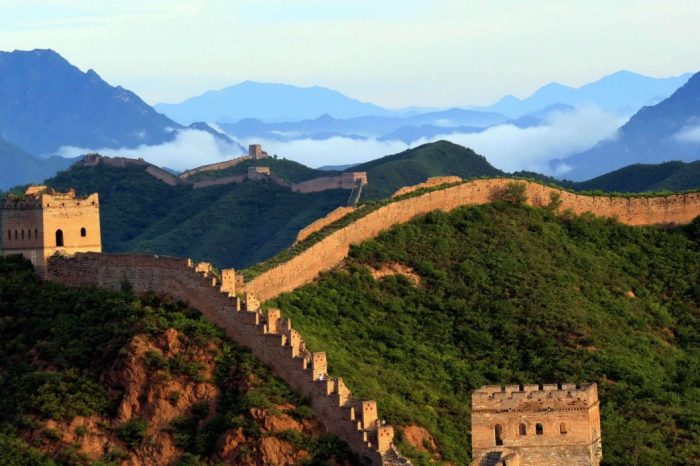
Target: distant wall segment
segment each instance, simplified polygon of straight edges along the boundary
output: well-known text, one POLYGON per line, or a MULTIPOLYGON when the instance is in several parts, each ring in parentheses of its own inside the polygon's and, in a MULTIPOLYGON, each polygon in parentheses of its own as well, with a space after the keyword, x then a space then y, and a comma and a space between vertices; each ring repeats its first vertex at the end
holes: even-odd
POLYGON ((529 205, 545 206, 550 203, 553 195, 558 195, 561 202, 559 210, 569 210, 576 214, 591 213, 599 217, 615 218, 627 225, 686 224, 700 214, 700 193, 693 193, 653 197, 632 197, 594 196, 577 194, 533 182, 499 178, 477 180, 393 202, 373 211, 351 224, 337 230, 288 261, 260 274, 246 285, 246 290, 262 301, 271 299, 285 292, 289 292, 312 281, 322 272, 332 269, 346 257, 352 244, 358 244, 397 224, 405 223, 416 217, 435 210, 450 211, 460 206, 485 204, 491 202, 512 183, 524 183, 529 205))

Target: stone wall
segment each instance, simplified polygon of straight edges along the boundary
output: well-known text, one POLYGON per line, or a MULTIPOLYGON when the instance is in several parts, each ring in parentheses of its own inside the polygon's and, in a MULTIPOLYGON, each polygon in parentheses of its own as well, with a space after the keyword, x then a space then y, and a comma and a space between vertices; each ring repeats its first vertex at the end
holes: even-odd
POLYGON ((300 334, 293 328, 290 320, 282 317, 278 309, 270 309, 265 315, 253 305, 253 296, 244 303, 230 291, 233 271, 222 271, 223 287, 211 273, 211 268, 207 263, 199 266, 188 260, 155 256, 111 255, 92 253, 86 253, 68 257, 54 257, 49 260, 47 279, 73 286, 93 285, 116 290, 128 282, 135 293, 152 291, 185 301, 203 313, 207 319, 223 328, 232 339, 249 349, 278 376, 284 380, 300 395, 309 399, 315 414, 329 432, 346 441, 353 451, 377 465, 385 465, 384 455, 393 454, 391 446, 394 434, 393 428, 379 421, 376 402, 356 399, 341 379, 328 377, 326 354, 322 352, 309 353, 300 334))
POLYGON ((320 230, 338 220, 355 211, 356 209, 352 207, 339 207, 324 217, 313 222, 298 232, 296 239, 296 242, 300 242, 307 238, 312 234, 320 230))
POLYGON ((475 459, 488 457, 504 449, 515 452, 520 456, 520 464, 524 466, 555 466, 563 464, 577 466, 598 466, 601 460, 601 435, 599 401, 596 384, 584 384, 579 388, 574 384, 546 384, 542 385, 526 385, 521 389, 518 385, 502 387, 498 386, 483 387, 472 394, 472 451, 475 459))
MULTIPOLYGON (((346 257, 352 244, 358 244, 397 224, 403 223, 434 210, 449 211, 461 206, 489 203, 502 192, 514 180, 497 178, 472 181, 388 204, 366 215, 355 222, 332 233, 322 240, 288 261, 256 277, 246 285, 247 291, 256 295, 262 302, 309 283, 322 272, 332 269, 346 257)), ((553 193, 559 194, 561 201, 560 211, 570 209, 575 215, 589 212, 602 217, 616 217, 620 222, 630 225, 672 224, 685 224, 700 214, 700 193, 694 193, 655 197, 636 197, 590 196, 572 193, 533 182, 517 181, 525 185, 529 204, 540 206, 549 205, 553 193)))
POLYGON ((366 173, 362 172, 348 172, 340 175, 320 177, 291 185, 292 192, 309 193, 337 189, 354 189, 358 183, 367 184, 367 180, 366 173))
POLYGON ((222 162, 206 165, 189 170, 186 171, 179 175, 180 180, 186 180, 191 176, 198 173, 212 171, 216 171, 226 169, 232 167, 241 163, 247 160, 253 160, 254 156, 248 155, 247 156, 243 156, 222 162))
POLYGON ((414 192, 421 189, 433 188, 442 185, 459 183, 463 181, 462 177, 454 176, 441 176, 437 177, 432 177, 428 178, 425 182, 414 185, 409 186, 405 186, 397 190, 392 196, 392 198, 398 197, 404 195, 414 192))

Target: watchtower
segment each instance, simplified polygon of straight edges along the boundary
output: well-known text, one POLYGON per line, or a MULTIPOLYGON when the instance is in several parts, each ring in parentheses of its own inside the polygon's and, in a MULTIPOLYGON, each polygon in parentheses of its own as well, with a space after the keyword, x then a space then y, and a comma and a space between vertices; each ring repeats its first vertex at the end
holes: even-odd
POLYGON ((262 146, 259 144, 250 144, 249 147, 249 151, 248 155, 254 159, 254 160, 258 160, 266 158, 269 156, 268 153, 262 150, 262 146))
POLYGON ((472 448, 475 465, 524 466, 550 466, 561 465, 584 466, 598 466, 602 458, 602 451, 599 404, 596 384, 582 384, 579 388, 574 384, 546 384, 542 386, 536 385, 511 385, 504 388, 500 386, 485 386, 472 393, 472 448))
POLYGON ((45 276, 47 258, 57 253, 71 255, 80 252, 102 252, 99 210, 99 198, 97 193, 84 197, 78 197, 72 189, 66 193, 58 193, 45 186, 30 186, 23 197, 8 195, 3 203, 1 216, 2 230, 2 251, 4 256, 15 254, 20 254, 30 260, 41 277, 45 276))

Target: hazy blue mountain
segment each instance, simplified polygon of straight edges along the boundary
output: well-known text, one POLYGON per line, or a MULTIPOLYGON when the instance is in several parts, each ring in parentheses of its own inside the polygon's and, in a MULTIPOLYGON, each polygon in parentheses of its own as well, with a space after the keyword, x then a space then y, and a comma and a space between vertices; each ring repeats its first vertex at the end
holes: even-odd
POLYGON ((52 157, 45 159, 41 159, 26 152, 20 148, 0 138, 0 189, 5 190, 18 185, 40 182, 54 175, 59 171, 67 168, 77 159, 70 159, 58 157, 52 157))
POLYGON ((247 81, 219 90, 211 91, 175 104, 160 103, 154 107, 176 121, 186 124, 196 121, 225 122, 230 123, 249 118, 272 122, 277 121, 297 121, 307 119, 314 119, 325 114, 344 119, 370 115, 389 115, 393 112, 373 104, 359 101, 333 90, 317 86, 304 88, 291 85, 247 81))
MULTIPOLYGON (((403 117, 366 116, 349 119, 337 119, 327 114, 315 119, 292 122, 267 123, 257 119, 244 119, 234 123, 220 123, 221 128, 234 137, 243 138, 259 137, 265 139, 284 141, 307 138, 312 139, 326 139, 330 137, 339 136, 356 139, 360 138, 379 138, 406 127, 421 127, 426 125, 444 128, 458 128, 466 126, 478 128, 483 128, 507 121, 503 115, 492 113, 460 109, 451 109, 443 111, 433 112, 403 117)), ((421 139, 419 132, 413 140, 421 139)), ((412 138, 407 129, 406 138, 412 138)), ((443 130, 442 133, 455 131, 447 131, 443 130)))
POLYGON ((120 87, 112 87, 92 70, 83 72, 52 50, 34 50, 28 51, 0 52, 0 136, 32 153, 40 155, 53 154, 62 146, 72 146, 88 148, 115 148, 159 144, 174 137, 173 130, 182 126, 155 111, 135 94, 120 87))
POLYGON ((592 104, 611 111, 629 114, 636 111, 643 106, 655 104, 666 98, 687 82, 692 74, 688 73, 673 77, 663 78, 653 78, 627 71, 620 71, 578 88, 574 88, 557 83, 551 83, 539 89, 531 96, 525 99, 519 99, 513 96, 507 96, 490 106, 477 109, 505 114, 513 118, 537 111, 546 107, 557 104, 563 104, 571 106, 579 106, 587 104, 592 104))
POLYGON ((670 97, 657 105, 643 108, 619 129, 614 139, 600 142, 590 150, 572 156, 560 161, 554 161, 550 164, 556 172, 567 178, 578 181, 588 179, 628 165, 642 163, 658 163, 672 160, 691 161, 700 159, 700 73, 697 73, 670 97))
POLYGON ((238 149, 242 154, 248 152, 239 143, 235 141, 225 134, 220 132, 213 128, 209 125, 203 122, 197 122, 190 124, 187 128, 206 132, 210 134, 216 138, 220 142, 233 146, 234 149, 238 149))

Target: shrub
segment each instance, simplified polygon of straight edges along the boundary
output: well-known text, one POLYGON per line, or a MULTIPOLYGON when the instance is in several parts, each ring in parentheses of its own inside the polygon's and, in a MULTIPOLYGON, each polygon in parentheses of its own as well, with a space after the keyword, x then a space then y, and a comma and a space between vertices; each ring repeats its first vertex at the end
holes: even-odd
POLYGON ((122 440, 132 449, 138 448, 142 443, 146 436, 148 425, 145 421, 135 418, 130 420, 118 430, 118 437, 122 440))

